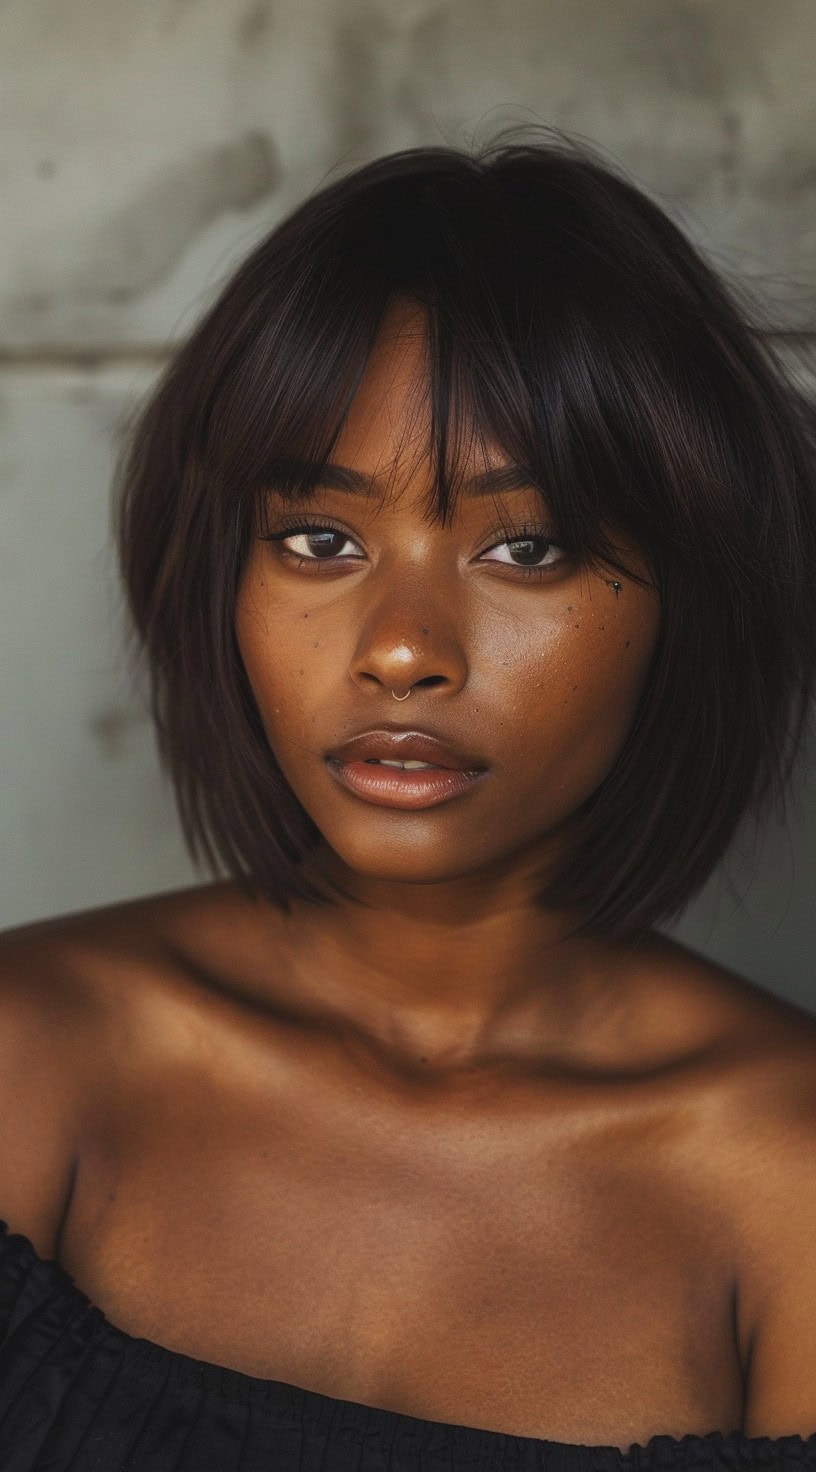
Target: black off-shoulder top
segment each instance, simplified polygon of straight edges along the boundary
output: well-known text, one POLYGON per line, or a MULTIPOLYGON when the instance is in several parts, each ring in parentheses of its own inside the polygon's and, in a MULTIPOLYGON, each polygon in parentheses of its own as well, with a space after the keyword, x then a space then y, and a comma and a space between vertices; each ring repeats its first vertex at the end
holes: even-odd
POLYGON ((188 1356, 119 1329, 86 1297, 60 1263, 39 1257, 31 1242, 0 1221, 0 1472, 461 1472, 695 1472, 699 1469, 767 1469, 772 1472, 816 1472, 816 1434, 749 1438, 738 1432, 657 1436, 627 1448, 566 1443, 435 1421, 340 1399, 280 1381, 261 1379, 188 1356))

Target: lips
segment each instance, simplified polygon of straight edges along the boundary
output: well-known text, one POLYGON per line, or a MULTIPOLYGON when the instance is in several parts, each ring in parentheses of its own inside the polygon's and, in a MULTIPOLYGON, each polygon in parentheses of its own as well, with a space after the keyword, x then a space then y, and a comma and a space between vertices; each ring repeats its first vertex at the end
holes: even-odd
POLYGON ((433 767, 456 771, 478 771, 486 769, 487 763, 478 755, 464 748, 454 741, 426 731, 384 727, 356 735, 327 752, 327 759, 341 763, 364 762, 420 761, 429 763, 433 767))

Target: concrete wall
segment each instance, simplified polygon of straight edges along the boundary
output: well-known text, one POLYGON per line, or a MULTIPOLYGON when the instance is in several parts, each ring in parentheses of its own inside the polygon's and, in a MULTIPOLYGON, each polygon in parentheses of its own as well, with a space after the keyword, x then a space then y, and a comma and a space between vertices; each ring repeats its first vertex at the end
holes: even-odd
MULTIPOLYGON (((146 390, 169 348, 256 239, 329 174, 391 149, 421 142, 478 142, 506 123, 540 119, 586 135, 608 149, 669 207, 725 271, 737 271, 763 292, 781 323, 808 330, 816 319, 816 8, 807 0, 497 0, 118 0, 7 0, 0 10, 0 169, 4 207, 0 221, 0 717, 0 926, 197 881, 181 846, 171 795, 158 772, 149 722, 125 667, 108 527, 108 477, 121 418, 146 390)), ((816 1007, 813 938, 816 784, 811 780, 751 859, 742 843, 676 931, 684 938, 771 987, 816 1007), (740 907, 726 887, 730 881, 745 895, 740 907)))

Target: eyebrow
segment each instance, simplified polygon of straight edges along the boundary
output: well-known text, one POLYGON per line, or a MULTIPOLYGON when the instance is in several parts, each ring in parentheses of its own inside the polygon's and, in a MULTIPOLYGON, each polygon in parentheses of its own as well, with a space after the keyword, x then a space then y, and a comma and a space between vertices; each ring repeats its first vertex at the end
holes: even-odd
MULTIPOLYGON (((335 489, 370 497, 379 496, 382 487, 376 477, 333 462, 321 465, 302 460, 289 459, 277 463, 266 472, 265 481, 270 488, 290 488, 299 483, 305 483, 307 493, 319 487, 335 489)), ((513 489, 531 489, 535 484, 529 473, 520 465, 511 463, 475 474, 464 480, 465 495, 476 497, 513 489)))

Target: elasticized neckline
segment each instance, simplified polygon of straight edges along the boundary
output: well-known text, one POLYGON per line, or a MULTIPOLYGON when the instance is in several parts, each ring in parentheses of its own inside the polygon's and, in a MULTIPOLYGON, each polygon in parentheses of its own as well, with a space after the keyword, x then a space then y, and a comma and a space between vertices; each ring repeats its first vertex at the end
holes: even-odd
POLYGON ((68 1318, 82 1341, 126 1357, 136 1372, 160 1374, 164 1378, 192 1382, 209 1395, 243 1403, 254 1402, 281 1424, 308 1424, 355 1438, 382 1435, 412 1444, 427 1453, 504 1457, 523 1463, 524 1451, 547 1453, 547 1461, 594 1472, 632 1472, 639 1468, 681 1469, 687 1466, 715 1466, 720 1457, 730 1465, 747 1458, 751 1466, 778 1465, 780 1453, 798 1463, 816 1461, 816 1434, 748 1437, 740 1431, 654 1435, 645 1443, 632 1442, 625 1451, 613 1444, 593 1445, 519 1436, 509 1432, 429 1420, 398 1411, 347 1400, 276 1379, 256 1377, 239 1370, 194 1357, 121 1329, 81 1290, 58 1260, 41 1258, 28 1237, 9 1230, 8 1223, 0 1217, 0 1279, 9 1275, 22 1281, 36 1294, 40 1315, 65 1325, 68 1318))

